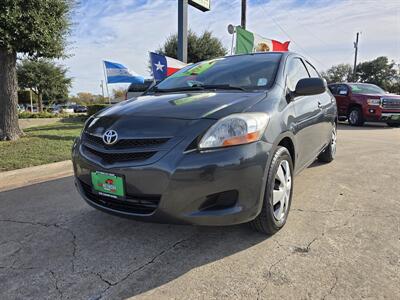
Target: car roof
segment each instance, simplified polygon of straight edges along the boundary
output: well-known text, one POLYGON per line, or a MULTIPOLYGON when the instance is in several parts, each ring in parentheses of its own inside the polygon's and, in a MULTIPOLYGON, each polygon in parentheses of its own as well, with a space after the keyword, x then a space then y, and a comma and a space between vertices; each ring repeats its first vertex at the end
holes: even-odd
POLYGON ((295 52, 289 51, 269 51, 267 52, 256 52, 250 53, 236 54, 224 56, 227 57, 243 56, 264 55, 281 54, 281 55, 286 57, 288 56, 295 55, 303 58, 305 57, 295 52))

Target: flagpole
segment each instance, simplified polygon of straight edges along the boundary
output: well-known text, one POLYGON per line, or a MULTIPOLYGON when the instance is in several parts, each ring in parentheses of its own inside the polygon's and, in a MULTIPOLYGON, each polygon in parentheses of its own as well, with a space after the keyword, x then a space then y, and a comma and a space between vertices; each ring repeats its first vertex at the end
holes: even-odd
POLYGON ((108 86, 107 74, 106 71, 105 63, 103 60, 103 69, 105 78, 106 88, 107 93, 108 97, 109 104, 111 104, 111 102, 108 86))
POLYGON ((234 40, 235 33, 233 33, 232 36, 231 51, 231 56, 233 54, 234 40))
POLYGON ((236 31, 234 26, 231 24, 229 24, 228 27, 228 33, 232 35, 231 48, 230 54, 232 55, 233 54, 234 42, 235 35, 236 31))

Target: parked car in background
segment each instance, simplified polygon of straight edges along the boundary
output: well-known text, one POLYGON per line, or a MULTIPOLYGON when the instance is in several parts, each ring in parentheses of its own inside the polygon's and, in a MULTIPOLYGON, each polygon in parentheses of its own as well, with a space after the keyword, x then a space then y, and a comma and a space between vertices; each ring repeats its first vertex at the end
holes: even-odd
POLYGON ((68 105, 63 105, 61 106, 60 107, 60 111, 63 113, 74 113, 74 106, 70 105, 66 106, 68 105))
POLYGON ((143 84, 133 83, 129 86, 126 93, 125 100, 126 100, 137 97, 143 94, 153 83, 154 82, 153 79, 146 79, 143 84))
POLYGON ((80 137, 75 140, 72 151, 76 185, 81 195, 91 206, 109 213, 141 220, 203 225, 228 225, 249 222, 255 230, 268 234, 273 234, 283 227, 288 217, 293 191, 294 176, 318 159, 322 162, 330 162, 335 158, 336 146, 337 109, 335 100, 324 81, 309 61, 299 55, 289 52, 268 52, 224 57, 196 63, 168 77, 152 88, 136 101, 126 101, 105 109, 88 119, 80 137))
POLYGON ((38 112, 38 108, 35 106, 31 107, 31 105, 27 105, 26 110, 26 111, 31 112, 38 112))
POLYGON ((53 114, 57 114, 61 113, 61 109, 59 105, 51 105, 53 106, 49 106, 47 110, 49 112, 53 114))
POLYGON ((376 85, 364 83, 335 83, 333 84, 329 84, 329 88, 333 95, 335 96, 338 108, 339 119, 343 120, 347 119, 350 125, 355 126, 362 126, 365 121, 385 122, 392 127, 400 127, 400 96, 398 95, 388 93, 376 85))
POLYGON ((25 110, 25 108, 23 104, 17 104, 17 111, 20 112, 24 112, 25 110))
POLYGON ((73 105, 74 112, 77 113, 86 113, 87 111, 87 107, 85 106, 79 105, 75 105, 74 107, 73 105))

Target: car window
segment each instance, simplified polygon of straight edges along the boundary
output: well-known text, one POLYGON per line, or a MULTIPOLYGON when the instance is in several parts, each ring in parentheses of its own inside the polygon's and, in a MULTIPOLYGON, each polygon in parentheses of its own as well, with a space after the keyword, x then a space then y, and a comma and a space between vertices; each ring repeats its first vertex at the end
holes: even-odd
POLYGON ((304 78, 308 78, 310 77, 306 68, 304 64, 300 58, 294 58, 289 62, 287 70, 287 85, 290 91, 294 91, 299 80, 304 78))
POLYGON ((316 70, 310 63, 306 61, 306 63, 307 69, 310 75, 310 77, 319 78, 320 76, 318 72, 316 70))
POLYGON ((345 85, 338 85, 337 88, 336 94, 339 95, 347 95, 349 91, 347 86, 345 85))
POLYGON ((329 85, 328 87, 332 94, 335 95, 337 94, 337 85, 329 85))
POLYGON ((184 89, 199 87, 226 86, 232 86, 252 90, 267 89, 271 87, 274 82, 277 70, 282 54, 280 53, 269 53, 267 54, 243 55, 222 57, 201 62, 191 65, 179 71, 168 77, 156 86, 157 90, 184 89))
POLYGON ((351 89, 353 93, 366 94, 385 94, 385 91, 379 87, 373 84, 367 84, 358 83, 354 84, 350 84, 351 89))
POLYGON ((128 91, 129 92, 142 92, 146 91, 153 82, 153 80, 145 80, 144 83, 133 83, 129 86, 128 91))

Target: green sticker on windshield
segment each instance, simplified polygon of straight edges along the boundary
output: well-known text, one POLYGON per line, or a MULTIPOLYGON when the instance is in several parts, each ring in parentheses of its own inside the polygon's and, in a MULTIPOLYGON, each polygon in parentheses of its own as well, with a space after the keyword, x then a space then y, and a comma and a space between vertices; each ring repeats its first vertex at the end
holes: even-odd
POLYGON ((197 75, 199 75, 210 69, 216 62, 223 59, 224 58, 216 58, 218 59, 207 60, 209 61, 202 62, 183 72, 178 72, 170 76, 170 78, 181 77, 197 75))

